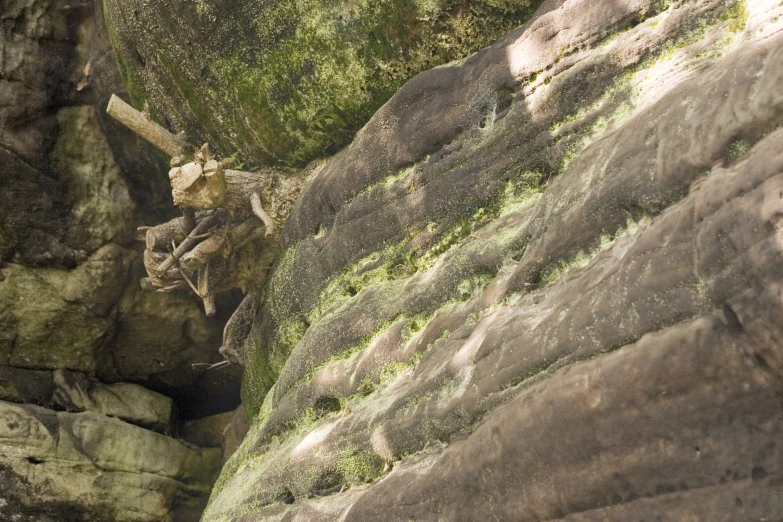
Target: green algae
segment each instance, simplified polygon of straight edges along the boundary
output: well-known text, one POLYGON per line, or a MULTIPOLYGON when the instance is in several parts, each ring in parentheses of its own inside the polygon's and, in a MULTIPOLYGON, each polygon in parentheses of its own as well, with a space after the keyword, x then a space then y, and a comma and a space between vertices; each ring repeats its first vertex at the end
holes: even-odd
POLYGON ((382 475, 385 469, 385 464, 381 458, 371 451, 361 448, 355 444, 351 444, 341 450, 337 462, 338 469, 347 484, 355 485, 371 482, 382 475))
MULTIPOLYGON (((707 35, 709 30, 721 24, 732 34, 743 30, 748 18, 747 4, 745 0, 733 0, 724 4, 722 9, 710 12, 689 23, 676 37, 668 39, 654 51, 646 55, 634 65, 627 68, 619 75, 613 81, 595 101, 574 111, 551 123, 549 129, 556 142, 566 138, 570 138, 563 150, 560 159, 560 172, 564 172, 575 158, 598 137, 610 129, 619 126, 632 115, 638 103, 636 85, 636 81, 644 72, 672 59, 677 51, 692 45, 704 39, 707 35)), ((733 41, 733 36, 728 36, 712 44, 709 50, 702 52, 697 58, 708 56, 712 53, 719 52, 733 41)), ((613 33, 600 42, 598 46, 609 45, 621 35, 634 29, 630 27, 613 33)), ((661 2, 651 14, 658 14, 668 10, 673 2, 661 2)))

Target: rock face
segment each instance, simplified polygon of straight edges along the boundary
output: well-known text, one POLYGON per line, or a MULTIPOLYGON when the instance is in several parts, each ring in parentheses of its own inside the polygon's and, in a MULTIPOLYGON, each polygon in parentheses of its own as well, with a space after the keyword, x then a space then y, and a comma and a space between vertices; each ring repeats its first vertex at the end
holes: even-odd
POLYGON ((778 1, 547 0, 527 24, 460 64, 430 70, 411 79, 310 182, 283 230, 280 253, 247 350, 243 403, 253 420, 247 438, 224 468, 202 521, 305 520, 774 520, 781 514, 781 409, 783 277, 783 91, 783 8, 778 1))
POLYGON ((129 158, 127 136, 102 117, 92 106, 102 104, 107 92, 122 92, 123 88, 103 29, 89 3, 72 6, 69 2, 21 0, 3 4, 2 75, 0 79, 0 153, 2 157, 0 215, 0 366, 44 370, 64 369, 89 373, 107 381, 136 381, 171 395, 199 399, 206 414, 233 409, 238 389, 238 371, 228 372, 217 379, 192 369, 191 364, 217 361, 224 320, 207 320, 196 302, 186 294, 166 296, 147 295, 137 284, 144 270, 134 229, 140 224, 153 224, 174 212, 166 185, 160 185, 160 172, 132 138, 136 157, 129 158), (206 391, 213 383, 218 386, 212 398, 206 391))
POLYGON ((440 0, 340 1, 199 0, 195 2, 128 0, 106 0, 106 18, 131 96, 138 108, 147 100, 155 118, 173 131, 185 131, 195 144, 207 141, 226 157, 235 153, 249 165, 285 163, 301 164, 348 144, 356 130, 410 77, 426 69, 470 55, 526 20, 540 0, 440 0))
POLYGON ((221 462, 221 450, 195 450, 175 439, 180 420, 234 409, 238 400, 239 371, 208 375, 193 369, 191 364, 218 361, 223 320, 208 320, 189 295, 149 296, 138 287, 143 267, 134 228, 173 215, 166 177, 133 139, 102 119, 105 92, 124 92, 111 48, 90 2, 57 0, 12 0, 0 3, 0 321, 0 520, 38 521, 89 520, 198 520, 221 462))
POLYGON ((220 464, 220 449, 191 449, 175 439, 93 412, 77 413, 56 412, 31 405, 18 405, 0 402, 0 482, 3 490, 0 514, 4 520, 17 520, 21 522, 89 521, 102 522, 109 520, 145 521, 196 520, 220 464))

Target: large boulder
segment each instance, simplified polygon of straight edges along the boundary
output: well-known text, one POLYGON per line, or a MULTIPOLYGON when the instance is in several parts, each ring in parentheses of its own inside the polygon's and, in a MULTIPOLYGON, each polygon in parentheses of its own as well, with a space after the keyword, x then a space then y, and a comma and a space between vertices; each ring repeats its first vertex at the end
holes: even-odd
POLYGON ((546 0, 527 24, 460 64, 430 70, 410 80, 310 182, 283 230, 280 254, 247 348, 243 405, 253 421, 245 441, 224 468, 203 521, 278 520, 773 520, 781 516, 781 409, 783 277, 783 91, 783 8, 778 1, 705 0, 696 2, 546 0))
POLYGON ((11 404, 0 401, 0 483, 3 492, 0 504, 0 518, 22 522, 104 522, 109 520, 147 522, 170 522, 174 520, 197 520, 220 464, 220 450, 192 448, 173 438, 93 412, 75 413, 57 412, 36 406, 11 404))
POLYGON ((196 2, 129 0, 104 1, 106 19, 131 97, 139 109, 148 101, 153 117, 175 132, 184 131, 196 145, 206 140, 225 156, 236 154, 248 165, 284 163, 299 164, 336 151, 351 140, 354 132, 410 77, 434 66, 469 56, 527 19, 539 0, 394 0, 381 2, 230 0, 200 0, 196 2))

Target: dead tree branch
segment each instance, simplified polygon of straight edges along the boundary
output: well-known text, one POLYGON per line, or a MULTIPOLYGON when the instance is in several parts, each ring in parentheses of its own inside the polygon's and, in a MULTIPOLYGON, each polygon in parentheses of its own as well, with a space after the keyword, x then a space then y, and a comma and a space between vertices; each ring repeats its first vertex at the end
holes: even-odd
POLYGON ((192 155, 195 148, 183 139, 170 132, 138 111, 115 95, 112 95, 107 106, 107 113, 153 145, 160 150, 173 157, 178 156, 183 157, 192 155))

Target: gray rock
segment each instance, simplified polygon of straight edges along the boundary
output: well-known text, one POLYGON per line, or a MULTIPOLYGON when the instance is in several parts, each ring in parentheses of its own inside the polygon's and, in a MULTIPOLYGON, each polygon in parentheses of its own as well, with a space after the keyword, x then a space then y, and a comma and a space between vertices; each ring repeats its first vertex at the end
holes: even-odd
POLYGON ((64 368, 92 373, 105 364, 106 353, 115 329, 116 310, 114 304, 119 298, 128 279, 131 261, 136 254, 111 243, 102 248, 72 271, 61 269, 39 269, 17 264, 9 264, 0 269, 3 277, 0 283, 0 308, 8 326, 5 335, 8 340, 0 346, 4 348, 0 353, 3 364, 32 369, 51 369, 64 368))
POLYGON ((236 407, 240 377, 235 369, 216 376, 204 376, 190 364, 219 361, 220 334, 232 303, 227 302, 221 320, 206 320, 195 299, 186 293, 169 297, 153 294, 143 296, 138 286, 141 263, 135 250, 134 228, 141 223, 154 224, 159 216, 171 216, 172 209, 166 175, 142 152, 136 139, 104 121, 102 102, 122 82, 98 11, 89 3, 74 4, 57 0, 15 0, 1 7, 3 41, 0 82, 0 179, 5 188, 0 193, 0 365, 47 370, 65 369, 82 372, 106 381, 136 381, 181 400, 193 396, 187 416, 206 415, 236 407))
POLYGON ((0 400, 10 402, 33 404, 62 411, 77 412, 90 411, 121 419, 127 422, 156 431, 170 433, 175 419, 174 405, 172 399, 138 385, 130 383, 121 383, 107 384, 81 373, 60 369, 53 371, 29 370, 6 366, 0 368, 0 400))
POLYGON ((59 128, 58 137, 52 154, 54 165, 68 189, 69 209, 67 223, 69 244, 87 252, 91 252, 108 243, 128 243, 131 239, 135 207, 120 170, 98 123, 93 106, 63 107, 57 114, 59 128))
POLYGON ((241 404, 233 413, 231 418, 224 429, 222 439, 222 448, 223 452, 222 456, 223 464, 238 450, 243 440, 248 435, 249 427, 244 408, 241 404))
POLYGON ((138 385, 130 383, 105 384, 78 373, 60 369, 53 373, 54 392, 53 403, 69 412, 90 411, 121 419, 127 422, 159 432, 170 432, 174 411, 174 405, 172 399, 138 385))
POLYGON ((50 403, 54 389, 52 376, 50 372, 46 371, 29 370, 5 366, 0 366, 0 400, 3 401, 43 405, 50 403))
POLYGON ((778 3, 719 1, 676 3, 630 0, 575 2, 545 1, 529 23, 459 65, 431 70, 410 80, 310 182, 282 232, 280 254, 251 337, 243 393, 244 405, 254 419, 244 443, 225 466, 203 520, 515 520, 772 520, 780 515, 780 461, 776 447, 783 425, 780 404, 782 289, 780 225, 783 212, 783 94, 783 8, 778 3))
POLYGON ((220 461, 220 450, 192 451, 179 441, 131 423, 163 432, 173 431, 172 399, 127 381, 136 382, 191 402, 187 415, 203 415, 236 407, 239 377, 234 371, 204 378, 190 364, 218 360, 222 322, 206 319, 188 294, 135 307, 139 262, 133 229, 172 215, 166 172, 140 151, 137 141, 103 121, 101 98, 122 82, 101 21, 91 2, 56 0, 12 0, 0 3, 0 276, 0 400, 24 404, 0 403, 0 520, 36 521, 198 520, 220 461), (158 343, 150 342, 155 331, 166 332, 158 343), (54 413, 53 408, 83 413, 54 413), (131 332, 146 332, 134 339, 131 332))
POLYGON ((3 501, 0 505, 0 515, 4 520, 129 521, 150 521, 197 520, 195 513, 206 500, 213 479, 219 468, 220 450, 192 450, 175 439, 95 413, 59 413, 39 407, 0 402, 0 482, 3 486, 3 501))
POLYGON ((198 446, 212 448, 223 446, 223 434, 227 426, 234 416, 234 412, 226 412, 220 414, 184 422, 180 426, 179 435, 181 438, 198 446))
POLYGON ((74 48, 73 27, 89 17, 90 9, 80 6, 73 10, 63 10, 58 0, 11 0, 2 6, 2 55, 0 62, 0 158, 3 168, 0 172, 0 180, 5 188, 0 194, 0 217, 5 233, 4 260, 16 253, 24 264, 73 267, 79 255, 67 240, 68 191, 63 181, 52 167, 50 153, 57 140, 59 124, 56 116, 60 106, 86 103, 86 93, 77 91, 76 86, 86 59, 74 48))

